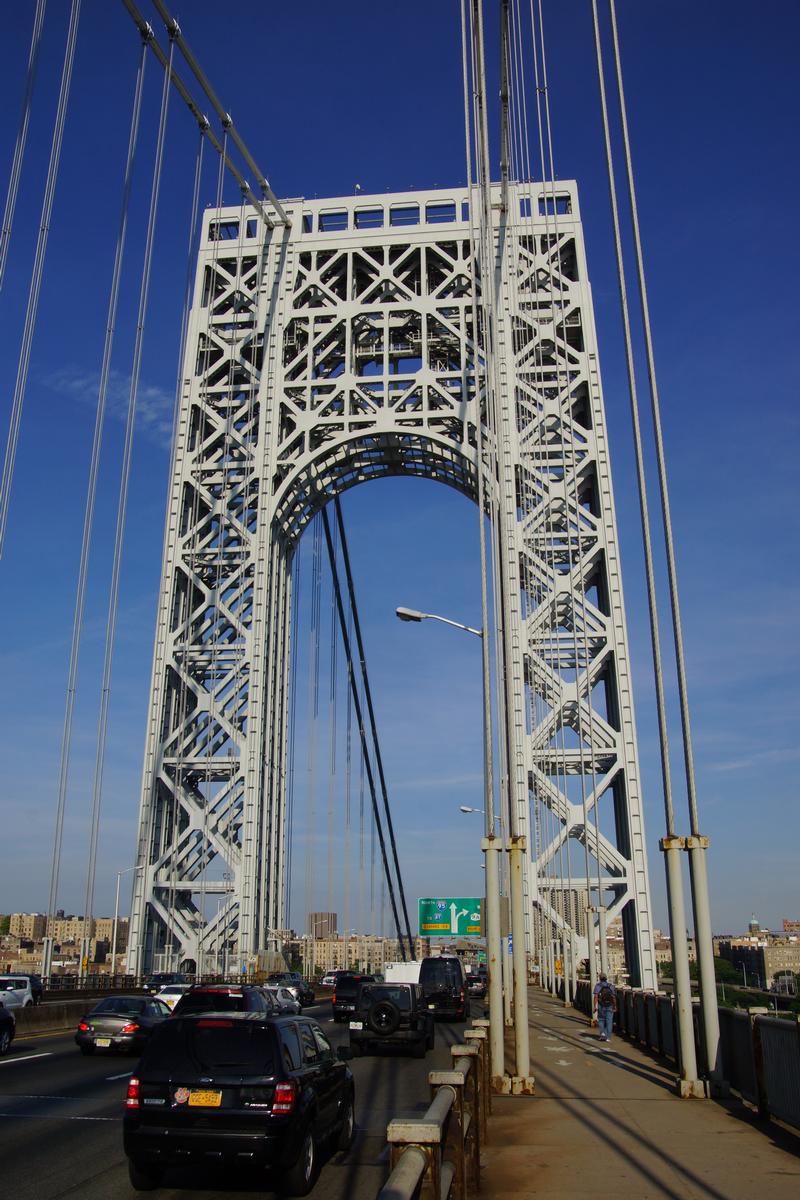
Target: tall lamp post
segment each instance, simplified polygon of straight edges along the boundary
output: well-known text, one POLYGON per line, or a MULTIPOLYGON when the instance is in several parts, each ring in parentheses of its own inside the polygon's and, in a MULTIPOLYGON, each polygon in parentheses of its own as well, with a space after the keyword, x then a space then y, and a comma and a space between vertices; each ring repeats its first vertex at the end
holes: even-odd
POLYGON ((399 619, 408 622, 420 622, 426 619, 435 620, 471 634, 481 639, 482 645, 483 734, 484 746, 485 820, 485 836, 482 843, 486 866, 486 905, 487 963, 489 983, 489 1016, 490 1072, 495 1090, 502 1090, 502 1081, 505 1076, 505 1063, 502 977, 500 956, 500 913, 499 856, 503 848, 503 839, 496 836, 495 827, 491 708, 491 682, 489 664, 488 641, 484 631, 438 615, 398 606, 395 613, 399 619))
POLYGON ((118 929, 119 900, 121 877, 130 872, 137 872, 143 870, 142 866, 135 865, 117 872, 117 876, 115 898, 115 907, 112 936, 112 955, 111 960, 112 972, 112 976, 116 976, 117 941, 118 929))

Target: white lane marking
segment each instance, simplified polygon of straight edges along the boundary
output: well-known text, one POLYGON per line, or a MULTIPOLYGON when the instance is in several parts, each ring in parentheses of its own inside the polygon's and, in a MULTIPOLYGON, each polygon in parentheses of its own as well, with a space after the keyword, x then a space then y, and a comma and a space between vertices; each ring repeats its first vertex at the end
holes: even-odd
POLYGON ((572 1064, 564 1059, 556 1060, 555 1065, 562 1066, 569 1066, 572 1064))
POLYGON ((13 1065, 13 1064, 43 1057, 52 1056, 52 1052, 43 1052, 36 1054, 23 1056, 18 1058, 7 1058, 0 1062, 0 1066, 13 1065))
POLYGON ((550 1052, 563 1052, 569 1048, 565 1045, 558 1045, 554 1046, 549 1046, 543 1047, 544 1050, 550 1052))
POLYGON ((131 1077, 133 1074, 132 1070, 127 1072, 123 1073, 106 1077, 106 1081, 112 1081, 131 1077))

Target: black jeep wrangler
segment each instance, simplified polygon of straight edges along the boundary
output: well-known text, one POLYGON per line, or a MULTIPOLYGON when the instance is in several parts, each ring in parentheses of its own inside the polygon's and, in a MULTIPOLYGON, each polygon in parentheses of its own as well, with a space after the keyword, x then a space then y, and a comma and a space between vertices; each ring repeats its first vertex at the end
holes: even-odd
POLYGON ((381 983, 371 982, 360 985, 349 1023, 350 1048, 354 1058, 367 1051, 389 1045, 404 1045, 410 1048, 415 1057, 422 1058, 434 1045, 435 1032, 433 1015, 428 1009, 418 985, 409 983, 381 983))

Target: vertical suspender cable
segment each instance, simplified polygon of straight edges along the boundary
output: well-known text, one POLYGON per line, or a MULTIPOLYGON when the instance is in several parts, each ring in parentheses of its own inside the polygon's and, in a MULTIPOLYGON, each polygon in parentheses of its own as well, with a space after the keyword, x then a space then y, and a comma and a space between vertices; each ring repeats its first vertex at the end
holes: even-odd
POLYGON ((46 5, 46 0, 37 0, 27 72, 26 86, 13 158, 6 201, 0 234, 0 290, 3 284, 22 166, 26 145, 32 98, 41 43, 41 36, 46 5))
POLYGON ((72 75, 81 4, 80 0, 72 0, 72 5, 55 123, 39 230, 27 305, 2 476, 0 484, 0 558, 3 552, 11 489, 34 332, 59 165, 72 75))
MULTIPOLYGON (((132 456, 134 426, 155 233, 156 217, 161 179, 170 89, 170 75, 167 71, 164 77, 141 282, 120 483, 115 540, 108 610, 94 779, 85 908, 85 922, 91 922, 101 799, 106 745, 111 679, 119 598, 122 557, 132 456)), ((174 48, 170 44, 170 68, 174 48)))
MULTIPOLYGON (((368 675, 365 652, 357 606, 348 545, 346 537, 340 500, 337 494, 334 505, 348 592, 350 608, 364 687, 364 691, 383 803, 395 871, 403 913, 410 960, 414 961, 414 946, 400 867, 395 835, 388 797, 388 792, 377 730, 377 726, 368 675)), ((403 933, 399 933, 401 942, 403 933)))
POLYGON ((120 218, 112 276, 95 420, 73 621, 66 701, 61 749, 57 809, 47 915, 49 921, 54 914, 59 880, 62 836, 69 768, 72 726, 76 694, 77 673, 85 605, 88 571, 107 392, 119 294, 135 153, 138 133, 146 58, 146 46, 143 38, 140 60, 136 80, 122 195, 120 218))

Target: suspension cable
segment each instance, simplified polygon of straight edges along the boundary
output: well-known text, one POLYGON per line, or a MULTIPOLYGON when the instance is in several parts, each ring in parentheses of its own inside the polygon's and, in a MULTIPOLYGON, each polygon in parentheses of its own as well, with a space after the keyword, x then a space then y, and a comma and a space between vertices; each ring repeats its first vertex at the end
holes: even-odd
MULTIPOLYGON (((85 920, 91 921, 93 901, 101 800, 106 746, 112 669, 118 611, 122 559, 132 458, 134 427, 155 234, 156 219, 162 170, 169 97, 169 76, 166 74, 163 85, 139 300, 118 502, 117 518, 108 609, 94 778, 85 910, 85 920)), ((170 59, 174 51, 170 46, 170 59)))
POLYGON ((17 137, 13 157, 6 202, 0 234, 0 290, 3 285, 23 160, 25 152, 33 92, 41 43, 41 36, 47 0, 37 0, 28 64, 26 84, 17 137))
POLYGON ((614 237, 632 421, 640 515, 644 550, 652 654, 654 666, 661 765, 667 837, 675 837, 675 831, 666 711, 651 532, 647 495, 644 459, 636 383, 633 349, 616 190, 605 84, 597 0, 592 0, 592 7, 598 79, 614 237))
POLYGON ((661 503, 676 659, 686 778, 691 830, 693 836, 699 836, 699 824, 685 660, 669 495, 649 307, 633 171, 615 6, 614 0, 609 0, 628 189, 637 266, 637 272, 647 363, 655 446, 661 503))
POLYGON ((0 490, 0 558, 3 552, 13 476, 35 327, 49 231, 58 173, 71 83, 80 13, 81 0, 72 0, 72 4, 46 183, 24 325, 0 490))
POLYGON ((369 720, 387 827, 403 913, 406 935, 408 940, 410 959, 414 960, 414 947, 399 860, 378 733, 367 668, 366 657, 356 599, 348 545, 339 495, 333 501, 349 599, 349 611, 351 612, 369 720))
MULTIPOLYGON (((365 746, 365 765, 369 786, 376 831, 379 840, 384 873, 386 877, 395 924, 401 948, 401 956, 405 962, 406 952, 402 940, 402 926, 400 922, 383 831, 381 824, 373 769, 365 746)), ((333 541, 327 511, 323 507, 321 515, 331 569, 332 581, 335 594, 341 634, 347 659, 352 662, 352 651, 337 570, 333 550, 333 541)), ((365 740, 365 733, 361 701, 357 689, 353 693, 354 705, 362 739, 365 740)))
POLYGON ((112 276, 93 437, 73 619, 65 711, 61 748, 58 793, 47 917, 49 922, 54 914, 59 880, 63 827, 70 761, 71 739, 90 554, 107 393, 119 295, 135 154, 138 135, 146 58, 145 44, 143 40, 134 93, 127 155, 122 193, 121 209, 112 276))

